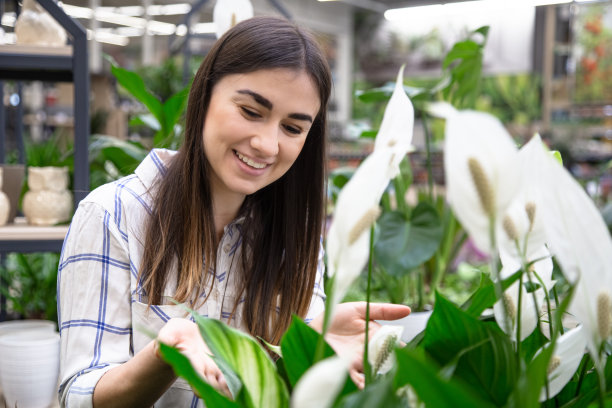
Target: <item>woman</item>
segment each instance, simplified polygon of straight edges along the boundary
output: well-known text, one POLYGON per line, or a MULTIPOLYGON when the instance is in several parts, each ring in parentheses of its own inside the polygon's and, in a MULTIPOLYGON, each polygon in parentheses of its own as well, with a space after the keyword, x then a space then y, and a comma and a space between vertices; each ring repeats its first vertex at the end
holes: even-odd
MULTIPOLYGON (((215 43, 194 78, 187 107, 185 141, 178 153, 154 149, 133 175, 97 189, 81 202, 64 244, 58 279, 59 320, 62 340, 60 401, 63 406, 194 406, 199 403, 192 391, 159 356, 154 342, 140 328, 156 331, 158 340, 179 348, 211 384, 227 394, 227 387, 196 327, 174 301, 184 303, 206 316, 216 318, 276 344, 288 326, 294 312, 320 330, 324 301, 321 238, 324 210, 326 109, 331 87, 330 71, 312 36, 285 20, 262 16, 238 24, 215 43)), ((342 305, 328 338, 338 349, 358 349, 363 338, 364 312, 362 303, 342 305)), ((374 306, 371 318, 401 318, 410 311, 406 307, 374 306)), ((358 384, 360 363, 357 359, 352 374, 358 384)))

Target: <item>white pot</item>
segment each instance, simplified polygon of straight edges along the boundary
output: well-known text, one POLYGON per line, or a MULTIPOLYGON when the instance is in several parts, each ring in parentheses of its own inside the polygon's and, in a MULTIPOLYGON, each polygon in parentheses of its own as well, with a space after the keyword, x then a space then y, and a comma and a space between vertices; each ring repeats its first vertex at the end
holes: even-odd
POLYGON ((57 398, 56 392, 59 372, 60 339, 59 333, 49 330, 26 330, 21 331, 17 330, 0 336, 0 382, 7 407, 34 408, 40 408, 53 406, 57 398))
POLYGON ((38 225, 52 225, 70 220, 72 209, 72 194, 67 190, 68 182, 68 167, 28 167, 28 183, 29 191, 24 195, 23 204, 23 211, 29 224, 38 225))
POLYGON ((0 226, 5 225, 8 221, 10 210, 10 205, 8 197, 3 191, 3 168, 0 167, 0 226))
POLYGON ((390 321, 378 321, 380 324, 397 325, 404 327, 404 330, 402 335, 401 340, 405 342, 409 342, 421 332, 424 330, 431 315, 433 311, 426 311, 422 312, 413 312, 409 315, 401 319, 390 321))

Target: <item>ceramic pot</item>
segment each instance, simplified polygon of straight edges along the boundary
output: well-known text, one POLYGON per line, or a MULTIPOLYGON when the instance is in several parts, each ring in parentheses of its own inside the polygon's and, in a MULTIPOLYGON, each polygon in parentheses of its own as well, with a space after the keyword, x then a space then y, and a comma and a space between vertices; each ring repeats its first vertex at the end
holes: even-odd
POLYGON ((382 324, 396 325, 403 326, 404 330, 401 339, 402 341, 407 342, 411 341, 417 335, 424 330, 431 315, 433 311, 426 311, 422 312, 413 312, 408 316, 401 319, 390 321, 378 321, 382 324))
POLYGON ((22 164, 11 164, 13 165, 2 164, 0 166, 2 174, 0 177, 1 189, 8 196, 10 207, 7 223, 12 223, 17 213, 25 174, 25 166, 22 164))
POLYGON ((49 330, 27 330, 21 331, 17 330, 12 333, 0 336, 0 354, 2 358, 0 362, 0 382, 7 407, 33 408, 48 407, 53 405, 57 397, 56 390, 59 372, 60 342, 59 333, 49 330))
POLYGON ((71 217, 73 199, 71 192, 67 190, 68 184, 68 167, 28 167, 28 184, 29 190, 25 195, 23 201, 23 212, 29 224, 36 225, 52 225, 69 221, 71 217))
POLYGON ((8 197, 2 190, 3 173, 3 169, 0 167, 0 226, 5 225, 8 221, 10 209, 10 205, 8 197))

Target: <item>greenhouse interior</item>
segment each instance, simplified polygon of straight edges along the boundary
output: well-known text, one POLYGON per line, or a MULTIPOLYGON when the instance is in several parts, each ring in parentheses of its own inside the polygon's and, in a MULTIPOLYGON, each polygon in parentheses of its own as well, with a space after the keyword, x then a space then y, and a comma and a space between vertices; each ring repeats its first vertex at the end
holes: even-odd
POLYGON ((0 0, 0 407, 384 407, 612 407, 612 0, 0 0))

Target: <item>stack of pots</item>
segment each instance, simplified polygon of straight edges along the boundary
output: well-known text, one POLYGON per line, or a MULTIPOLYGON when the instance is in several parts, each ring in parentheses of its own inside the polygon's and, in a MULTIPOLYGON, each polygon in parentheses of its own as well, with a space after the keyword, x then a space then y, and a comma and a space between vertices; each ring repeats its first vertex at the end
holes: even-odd
POLYGON ((7 407, 32 408, 50 407, 56 405, 59 367, 60 340, 54 322, 42 320, 25 320, 23 321, 10 321, 0 323, 0 384, 5 402, 7 407))

